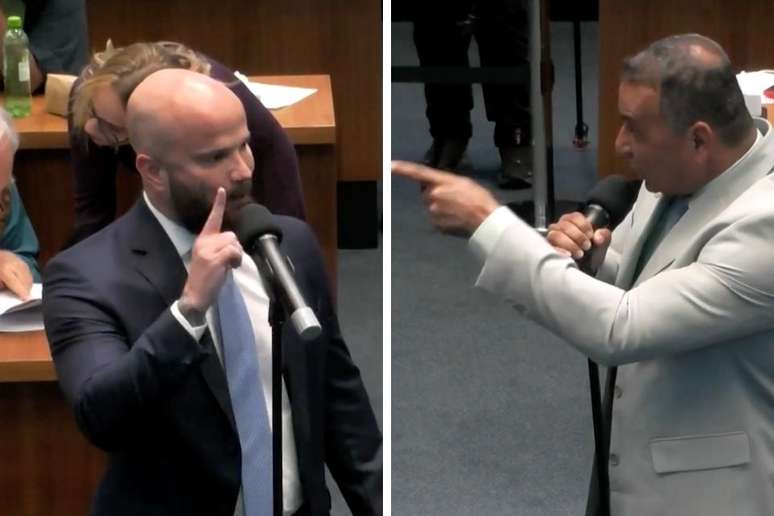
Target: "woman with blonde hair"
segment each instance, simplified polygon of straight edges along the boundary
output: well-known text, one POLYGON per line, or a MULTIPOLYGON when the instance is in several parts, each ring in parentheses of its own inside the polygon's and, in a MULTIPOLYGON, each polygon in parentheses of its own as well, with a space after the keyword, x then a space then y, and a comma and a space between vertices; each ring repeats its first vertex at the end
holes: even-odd
POLYGON ((125 121, 125 109, 128 99, 135 87, 153 72, 167 68, 184 68, 208 75, 225 83, 242 102, 251 136, 249 143, 255 162, 252 192, 254 198, 275 213, 304 218, 303 197, 297 159, 293 145, 277 121, 231 70, 214 60, 179 43, 160 42, 156 43, 137 43, 115 50, 109 42, 105 51, 95 55, 76 82, 71 92, 68 125, 74 180, 75 204, 75 227, 67 245, 71 245, 94 233, 111 222, 116 217, 116 177, 120 165, 135 173, 135 153, 129 144, 125 121))

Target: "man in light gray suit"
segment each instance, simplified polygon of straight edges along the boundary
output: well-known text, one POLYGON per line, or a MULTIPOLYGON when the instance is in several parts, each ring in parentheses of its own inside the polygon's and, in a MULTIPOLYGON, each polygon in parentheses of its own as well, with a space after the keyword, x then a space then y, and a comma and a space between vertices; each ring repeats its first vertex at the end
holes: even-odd
POLYGON ((645 183, 632 210, 615 231, 593 230, 581 213, 568 214, 550 227, 548 242, 472 181, 407 163, 393 163, 393 172, 421 181, 433 223, 446 232, 473 235, 469 245, 484 264, 476 285, 505 297, 520 310, 599 363, 619 367, 615 390, 609 465, 611 515, 766 516, 774 514, 774 174, 774 133, 768 122, 749 117, 727 55, 715 42, 698 35, 678 35, 659 40, 624 63, 618 97, 622 123, 615 147, 645 183), (593 245, 607 250, 596 278, 581 273, 573 262, 593 245))

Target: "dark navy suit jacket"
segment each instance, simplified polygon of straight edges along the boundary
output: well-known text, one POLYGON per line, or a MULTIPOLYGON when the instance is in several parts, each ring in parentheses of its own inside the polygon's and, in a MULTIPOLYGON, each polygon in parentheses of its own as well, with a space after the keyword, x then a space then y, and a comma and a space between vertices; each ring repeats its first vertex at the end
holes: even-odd
MULTIPOLYGON (((240 450, 225 376, 208 331, 199 342, 191 338, 168 309, 180 295, 187 273, 169 238, 141 199, 127 214, 108 227, 55 257, 45 271, 43 316, 61 388, 74 411, 80 429, 92 443, 110 453, 108 469, 95 496, 92 513, 98 516, 176 515, 232 516, 240 485, 240 450)), ((328 465, 354 515, 381 514, 382 493, 381 436, 359 374, 341 337, 317 243, 307 226, 297 219, 277 216, 283 235, 282 249, 294 263, 298 284, 323 326, 322 336, 311 342, 300 341, 287 323, 283 336, 283 371, 291 403, 303 497, 312 514, 329 514, 330 496, 324 482, 324 462, 328 465)))

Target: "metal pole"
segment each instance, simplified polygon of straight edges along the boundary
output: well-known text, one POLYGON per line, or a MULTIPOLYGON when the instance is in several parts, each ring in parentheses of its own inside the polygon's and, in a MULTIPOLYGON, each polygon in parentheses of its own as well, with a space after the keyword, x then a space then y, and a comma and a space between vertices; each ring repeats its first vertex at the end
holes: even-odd
POLYGON ((588 144, 588 125, 584 122, 583 107, 582 66, 581 39, 581 31, 579 9, 581 8, 576 6, 574 14, 573 25, 574 66, 575 74, 576 104, 576 119, 575 134, 573 144, 578 148, 585 148, 588 144))
POLYGON ((282 465, 283 467, 282 444, 282 334, 286 315, 283 307, 279 300, 278 293, 275 288, 272 302, 270 302, 270 322, 272 331, 272 436, 273 460, 272 464, 273 480, 273 516, 282 516, 283 512, 282 465))
POLYGON ((548 190, 546 154, 546 142, 543 103, 541 87, 541 0, 531 0, 529 12, 529 43, 530 77, 530 106, 533 143, 533 181, 534 217, 534 227, 543 234, 547 230, 548 218, 547 210, 548 190))

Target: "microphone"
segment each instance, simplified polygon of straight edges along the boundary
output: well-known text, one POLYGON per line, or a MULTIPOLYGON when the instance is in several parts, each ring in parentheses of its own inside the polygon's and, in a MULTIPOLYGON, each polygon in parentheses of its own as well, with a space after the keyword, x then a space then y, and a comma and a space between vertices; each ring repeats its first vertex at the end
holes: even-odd
POLYGON ((312 340, 321 334, 321 327, 313 311, 307 304, 294 279, 288 259, 281 254, 278 245, 282 238, 282 231, 275 223, 269 210, 257 203, 250 203, 241 208, 236 218, 235 232, 240 242, 250 255, 258 258, 266 266, 258 268, 266 272, 267 279, 273 286, 293 326, 300 337, 305 340, 312 340))
MULTIPOLYGON (((609 175, 597 183, 590 192, 582 214, 589 220, 594 230, 605 228, 615 228, 625 217, 630 210, 636 198, 641 184, 641 180, 631 180, 619 175, 609 175)), ((598 254, 601 250, 593 246, 577 262, 580 269, 585 272, 592 274, 596 272, 592 270, 591 263, 597 263, 598 254)))

